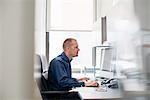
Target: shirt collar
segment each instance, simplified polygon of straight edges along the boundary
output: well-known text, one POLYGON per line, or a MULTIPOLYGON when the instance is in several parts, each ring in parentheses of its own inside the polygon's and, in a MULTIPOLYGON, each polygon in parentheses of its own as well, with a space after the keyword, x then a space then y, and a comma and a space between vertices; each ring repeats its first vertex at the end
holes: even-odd
POLYGON ((64 60, 68 62, 71 62, 72 60, 73 59, 69 59, 64 52, 61 54, 61 55, 64 60))

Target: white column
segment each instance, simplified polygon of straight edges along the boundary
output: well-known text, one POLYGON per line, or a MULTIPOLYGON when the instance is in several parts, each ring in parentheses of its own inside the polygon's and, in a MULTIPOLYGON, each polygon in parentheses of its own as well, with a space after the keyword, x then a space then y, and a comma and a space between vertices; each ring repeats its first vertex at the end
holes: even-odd
POLYGON ((1 26, 0 33, 0 83, 0 100, 33 100, 33 68, 34 64, 33 60, 34 50, 34 0, 0 0, 0 28, 1 26))

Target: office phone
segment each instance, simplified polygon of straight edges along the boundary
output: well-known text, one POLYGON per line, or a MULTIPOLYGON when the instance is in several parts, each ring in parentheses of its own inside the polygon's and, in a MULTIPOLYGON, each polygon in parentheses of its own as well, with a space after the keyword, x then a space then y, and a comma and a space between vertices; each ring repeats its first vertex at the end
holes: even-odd
POLYGON ((107 85, 107 87, 112 88, 118 88, 118 79, 114 78, 110 78, 112 79, 104 79, 101 83, 101 85, 107 85))

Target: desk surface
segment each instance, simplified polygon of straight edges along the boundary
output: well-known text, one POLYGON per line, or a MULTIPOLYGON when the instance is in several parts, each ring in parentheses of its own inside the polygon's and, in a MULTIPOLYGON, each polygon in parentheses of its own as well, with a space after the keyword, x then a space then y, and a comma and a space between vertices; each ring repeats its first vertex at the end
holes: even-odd
POLYGON ((112 99, 116 100, 119 99, 119 100, 121 99, 122 100, 122 98, 131 98, 131 100, 132 100, 132 97, 134 100, 134 97, 145 97, 147 98, 150 94, 150 90, 147 90, 145 87, 144 89, 145 85, 142 89, 142 85, 140 81, 140 85, 137 81, 138 80, 132 79, 131 80, 129 79, 125 80, 123 80, 124 86, 123 84, 124 89, 114 89, 108 88, 106 89, 101 86, 102 87, 79 87, 72 90, 70 91, 77 91, 82 99, 85 100, 98 100, 102 99, 104 100, 108 99, 108 100, 112 99))
POLYGON ((78 91, 82 99, 86 100, 87 98, 88 100, 92 99, 96 100, 97 99, 110 99, 108 100, 113 99, 117 99, 122 98, 122 94, 121 90, 117 89, 113 89, 107 88, 107 90, 105 91, 101 90, 103 91, 100 90, 100 92, 98 87, 78 87, 80 88, 76 88, 71 91, 78 91))
MULTIPOLYGON (((93 100, 94 98, 94 100, 99 99, 97 100, 104 99, 110 99, 108 100, 113 99, 119 99, 123 97, 122 94, 122 90, 118 89, 111 89, 107 87, 106 92, 103 88, 99 87, 101 88, 97 87, 80 87, 76 88, 70 91, 78 91, 78 92, 80 95, 82 99, 87 100, 85 99, 91 100, 89 99, 93 100)), ((94 80, 94 75, 92 74, 87 74, 87 77, 90 77, 91 80, 93 78, 94 80)), ((78 76, 76 75, 80 75, 80 77, 83 77, 79 74, 74 74, 74 78, 75 76, 77 79, 78 76)))

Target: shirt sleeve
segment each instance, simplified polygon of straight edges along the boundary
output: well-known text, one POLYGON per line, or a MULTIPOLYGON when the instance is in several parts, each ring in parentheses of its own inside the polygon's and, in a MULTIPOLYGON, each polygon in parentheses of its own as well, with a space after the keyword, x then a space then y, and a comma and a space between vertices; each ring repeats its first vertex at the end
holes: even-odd
POLYGON ((78 87, 85 86, 84 82, 78 82, 77 79, 73 78, 71 78, 66 74, 68 73, 66 69, 65 68, 65 64, 64 66, 63 62, 59 61, 56 61, 52 63, 53 68, 52 66, 53 74, 55 76, 56 80, 61 87, 64 88, 69 88, 78 87))

